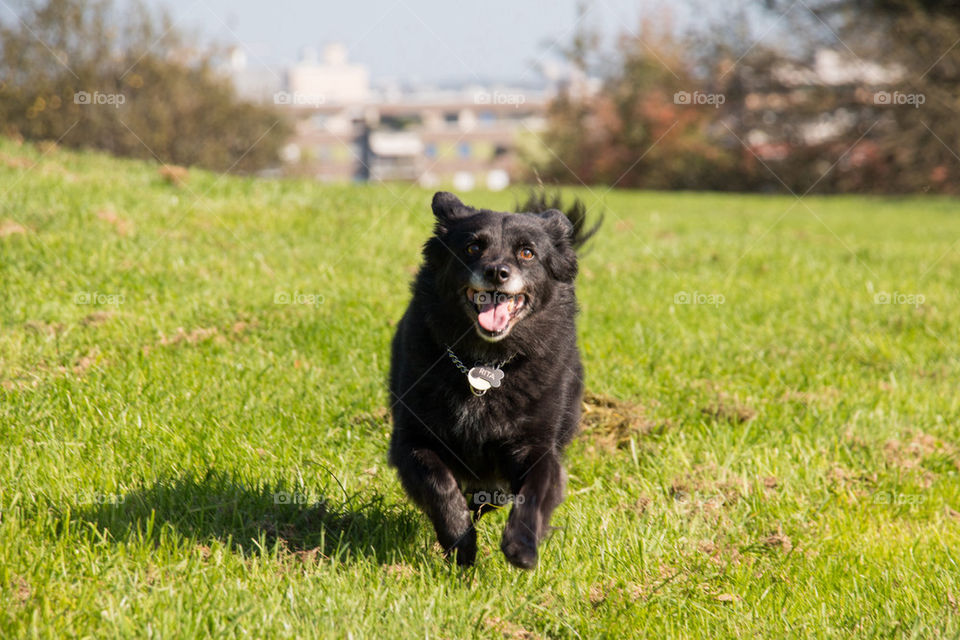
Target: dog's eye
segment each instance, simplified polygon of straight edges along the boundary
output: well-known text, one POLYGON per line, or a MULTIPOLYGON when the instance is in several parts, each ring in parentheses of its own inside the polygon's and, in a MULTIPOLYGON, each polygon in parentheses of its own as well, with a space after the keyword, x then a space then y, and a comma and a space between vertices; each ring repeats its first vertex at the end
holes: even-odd
POLYGON ((521 260, 528 261, 533 259, 535 254, 530 248, 522 248, 519 252, 519 256, 521 260))
POLYGON ((481 254, 481 246, 477 243, 472 243, 466 247, 466 253, 471 256, 475 256, 481 254))

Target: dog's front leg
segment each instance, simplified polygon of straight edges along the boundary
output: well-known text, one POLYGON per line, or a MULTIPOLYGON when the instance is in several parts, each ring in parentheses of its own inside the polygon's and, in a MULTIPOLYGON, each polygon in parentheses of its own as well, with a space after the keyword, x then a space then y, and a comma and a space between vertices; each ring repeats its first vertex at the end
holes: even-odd
POLYGON ((564 479, 559 457, 553 451, 541 452, 528 456, 514 469, 511 483, 515 494, 514 503, 502 538, 501 549, 509 562, 520 568, 530 569, 536 566, 538 557, 537 546, 546 534, 551 514, 562 499, 564 479))
POLYGON ((409 496, 416 502, 432 521, 438 540, 448 557, 454 556, 458 565, 470 565, 474 563, 476 554, 476 534, 465 499, 451 470, 435 452, 426 448, 412 448, 394 457, 400 480, 409 496))

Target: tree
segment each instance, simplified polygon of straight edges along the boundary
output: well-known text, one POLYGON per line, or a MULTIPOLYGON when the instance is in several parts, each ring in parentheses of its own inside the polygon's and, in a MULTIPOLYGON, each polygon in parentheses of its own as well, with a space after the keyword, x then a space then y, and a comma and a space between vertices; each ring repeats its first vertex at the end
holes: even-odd
MULTIPOLYGON (((620 39, 617 57, 608 65, 601 90, 594 95, 563 91, 551 107, 544 143, 551 153, 539 155, 532 165, 541 176, 564 182, 600 182, 632 187, 844 192, 960 192, 960 130, 955 125, 960 105, 960 0, 825 0, 796 3, 786 0, 762 0, 744 12, 729 13, 685 39, 668 36, 671 31, 644 29, 620 39), (678 104, 675 93, 713 97, 715 102, 678 104), (743 33, 759 12, 763 26, 760 34, 743 33)), ((569 56, 576 69, 586 70, 599 49, 596 39, 578 36, 569 56)))
POLYGON ((577 80, 585 79, 589 54, 597 47, 597 39, 578 35, 569 55, 575 70, 574 81, 562 90, 549 108, 547 129, 542 140, 550 152, 534 163, 534 171, 543 178, 570 183, 578 182, 661 189, 725 189, 748 188, 751 178, 737 171, 738 153, 720 142, 711 126, 717 115, 718 99, 693 72, 694 61, 688 54, 688 49, 668 35, 643 25, 639 34, 625 33, 618 40, 618 56, 607 65, 611 68, 597 93, 587 92, 577 80))
POLYGON ((290 127, 273 109, 240 101, 228 80, 215 72, 215 50, 192 47, 164 12, 156 16, 141 4, 135 3, 122 15, 112 0, 30 0, 20 5, 19 20, 0 25, 0 118, 6 134, 33 139, 57 139, 66 146, 98 148, 118 155, 158 159, 167 163, 200 166, 216 170, 253 171, 274 163, 290 127))
MULTIPOLYGON (((960 92, 960 2, 927 0, 825 0, 809 4, 810 28, 797 31, 805 59, 788 62, 798 68, 812 68, 817 52, 833 51, 857 80, 837 85, 808 85, 809 106, 823 114, 843 115, 849 125, 824 143, 803 145, 792 154, 789 161, 771 163, 771 168, 786 177, 793 188, 803 189, 815 184, 819 191, 925 192, 960 193, 960 130, 955 126, 960 92), (816 157, 838 163, 828 174, 801 169, 804 163, 811 168, 816 157)), ((774 138, 784 138, 790 128, 796 129, 804 115, 795 104, 760 131, 774 138)), ((765 74, 765 94, 778 92, 774 76, 765 74)), ((768 10, 779 13, 787 6, 784 2, 764 2, 768 10)), ((742 76, 757 55, 752 52, 734 76, 742 76)), ((738 133, 746 136, 750 123, 738 122, 738 133)))

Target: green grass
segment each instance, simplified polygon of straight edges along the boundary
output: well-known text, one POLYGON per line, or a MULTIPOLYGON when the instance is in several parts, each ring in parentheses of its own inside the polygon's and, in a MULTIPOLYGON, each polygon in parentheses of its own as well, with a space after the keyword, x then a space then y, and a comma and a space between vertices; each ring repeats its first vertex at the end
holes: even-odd
MULTIPOLYGON (((572 190, 596 210, 607 209, 607 223, 582 261, 580 332, 589 392, 617 399, 634 418, 618 430, 602 417, 568 449, 569 490, 534 572, 511 569, 498 550, 505 512, 483 518, 477 566, 461 571, 442 561, 426 519, 405 499, 385 456, 390 426, 384 412, 389 339, 408 298, 408 283, 432 223, 426 191, 406 186, 340 186, 221 177, 194 170, 185 188, 165 184, 154 165, 0 142, 0 637, 182 637, 239 635, 255 637, 958 637, 960 633, 960 392, 960 290, 960 201, 940 198, 794 197, 572 190), (886 292, 894 304, 875 303, 886 292)), ((471 204, 507 209, 521 193, 466 193, 471 204)))

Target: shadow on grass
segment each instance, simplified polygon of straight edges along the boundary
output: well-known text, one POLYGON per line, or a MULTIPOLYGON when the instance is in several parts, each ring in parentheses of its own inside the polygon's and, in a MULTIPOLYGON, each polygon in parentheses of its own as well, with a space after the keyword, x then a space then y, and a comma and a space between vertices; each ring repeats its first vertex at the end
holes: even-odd
POLYGON ((276 548, 293 552, 319 553, 338 562, 366 558, 385 564, 397 562, 399 556, 410 557, 423 549, 417 538, 421 525, 414 511, 384 502, 383 496, 363 497, 358 494, 335 500, 327 495, 268 482, 255 487, 247 485, 225 474, 211 472, 201 478, 190 475, 161 480, 147 487, 122 494, 93 494, 72 512, 71 520, 91 523, 102 536, 117 541, 142 538, 159 543, 162 529, 169 527, 198 544, 217 540, 244 554, 259 554, 276 548))

